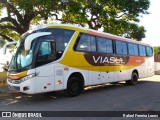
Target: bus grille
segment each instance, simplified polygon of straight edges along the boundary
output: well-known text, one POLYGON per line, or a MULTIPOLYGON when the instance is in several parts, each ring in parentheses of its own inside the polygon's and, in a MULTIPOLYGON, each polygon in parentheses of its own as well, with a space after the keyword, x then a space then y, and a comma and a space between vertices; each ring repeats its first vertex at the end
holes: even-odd
POLYGON ((16 86, 13 86, 9 85, 9 88, 12 90, 20 91, 20 87, 16 86))
POLYGON ((9 82, 13 84, 19 84, 23 81, 19 80, 12 80, 8 79, 8 83, 9 82))

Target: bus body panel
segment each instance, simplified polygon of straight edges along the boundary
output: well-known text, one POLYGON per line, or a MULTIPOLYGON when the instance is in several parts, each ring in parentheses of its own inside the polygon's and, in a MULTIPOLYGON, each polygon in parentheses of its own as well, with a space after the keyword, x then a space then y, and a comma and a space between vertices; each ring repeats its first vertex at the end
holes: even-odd
MULTIPOLYGON (((43 65, 27 71, 27 75, 31 74, 32 73, 36 73, 36 76, 23 82, 19 84, 14 84, 10 82, 7 83, 11 86, 21 87, 20 88, 20 92, 22 92, 30 94, 46 92, 67 89, 67 83, 71 75, 75 74, 73 73, 78 73, 82 75, 84 80, 84 86, 94 85, 99 84, 122 81, 131 79, 133 71, 137 71, 138 73, 139 78, 142 78, 154 75, 154 65, 153 56, 151 57, 143 56, 145 57, 139 56, 122 55, 110 54, 104 54, 96 52, 95 53, 91 52, 76 51, 74 47, 79 36, 81 32, 88 34, 96 35, 104 37, 106 37, 110 36, 110 38, 115 38, 116 40, 120 40, 128 42, 132 42, 133 41, 128 40, 124 38, 116 37, 113 35, 100 33, 95 31, 85 29, 77 28, 66 26, 47 26, 47 28, 62 28, 75 30, 75 32, 68 44, 62 56, 59 60, 43 65), (23 88, 28 85, 30 89, 24 91, 23 88)), ((132 43, 140 44, 142 44, 136 41, 132 43)), ((145 45, 147 44, 143 44, 141 45, 145 45)))

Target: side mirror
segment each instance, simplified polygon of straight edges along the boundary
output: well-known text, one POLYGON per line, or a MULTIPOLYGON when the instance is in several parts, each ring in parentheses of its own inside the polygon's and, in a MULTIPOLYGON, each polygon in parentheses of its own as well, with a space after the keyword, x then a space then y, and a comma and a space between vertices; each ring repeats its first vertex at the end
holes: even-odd
POLYGON ((35 38, 42 36, 49 35, 52 33, 50 32, 37 32, 39 33, 34 33, 27 36, 25 40, 24 46, 25 50, 30 50, 32 41, 36 39, 35 38))
POLYGON ((4 45, 3 48, 3 54, 7 54, 6 53, 7 46, 17 44, 17 42, 15 41, 11 42, 9 42, 4 45))

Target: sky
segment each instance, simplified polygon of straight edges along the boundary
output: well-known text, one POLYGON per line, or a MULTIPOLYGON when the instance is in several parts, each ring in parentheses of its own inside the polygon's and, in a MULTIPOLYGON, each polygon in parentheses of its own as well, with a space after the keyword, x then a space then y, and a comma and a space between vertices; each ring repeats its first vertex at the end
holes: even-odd
POLYGON ((139 20, 141 20, 139 24, 140 25, 144 26, 147 31, 145 34, 146 36, 142 41, 149 44, 153 46, 160 46, 160 0, 150 0, 151 4, 149 10, 148 10, 150 14, 146 15, 142 15, 144 16, 139 20))

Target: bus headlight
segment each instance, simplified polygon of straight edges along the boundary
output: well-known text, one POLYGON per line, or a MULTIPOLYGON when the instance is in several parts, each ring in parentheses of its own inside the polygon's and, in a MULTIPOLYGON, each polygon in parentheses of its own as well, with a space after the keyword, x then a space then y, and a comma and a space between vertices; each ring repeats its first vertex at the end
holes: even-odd
POLYGON ((32 78, 36 76, 36 74, 34 73, 31 74, 26 76, 22 78, 21 79, 22 82, 32 78))
POLYGON ((16 73, 8 73, 8 77, 9 79, 17 81, 18 80, 26 76, 27 75, 27 71, 22 71, 24 72, 16 73))

